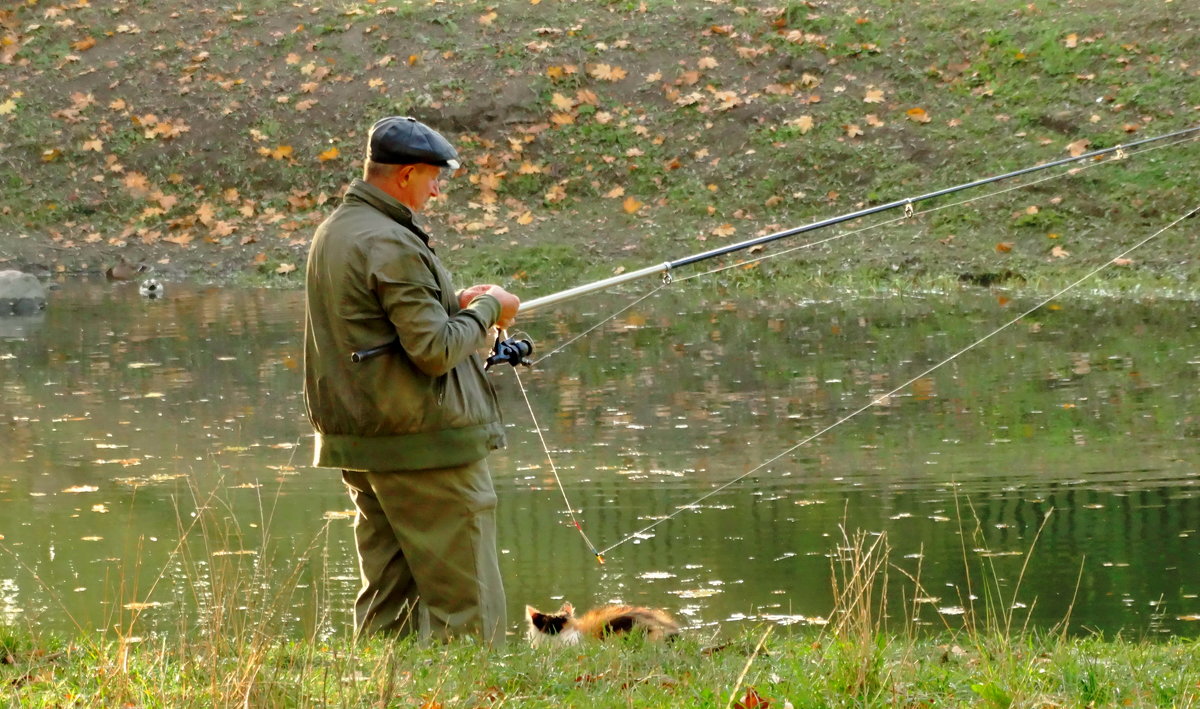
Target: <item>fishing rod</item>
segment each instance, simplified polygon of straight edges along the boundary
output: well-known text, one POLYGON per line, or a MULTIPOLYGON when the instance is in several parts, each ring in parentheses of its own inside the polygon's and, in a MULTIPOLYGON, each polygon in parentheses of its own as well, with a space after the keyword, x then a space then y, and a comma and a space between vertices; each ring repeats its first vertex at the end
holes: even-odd
POLYGON ((1193 127, 1108 148, 1101 149, 946 188, 918 196, 905 198, 805 225, 751 239, 578 286, 520 303, 519 313, 526 313, 648 276, 661 273, 669 281, 671 272, 678 268, 793 236, 825 228, 904 206, 906 214, 911 213, 913 205, 920 202, 1078 161, 1083 161, 1112 153, 1124 157, 1125 150, 1142 145, 1200 132, 1199 125, 1193 127))
MULTIPOLYGON (((528 313, 652 275, 661 274, 665 283, 670 283, 673 271, 679 268, 801 234, 811 232, 898 208, 904 208, 906 216, 911 215, 916 203, 1052 168, 1093 159, 1112 153, 1119 159, 1124 158, 1126 150, 1140 146, 1200 132, 1200 125, 1115 146, 1096 150, 945 188, 917 196, 909 197, 736 243, 599 280, 522 302, 519 308, 519 313, 528 313)), ((489 366, 500 363, 527 364, 532 353, 532 344, 527 340, 498 338, 492 354, 488 361, 489 366)), ((397 339, 386 344, 352 353, 352 361, 361 362, 390 351, 399 344, 397 339)))

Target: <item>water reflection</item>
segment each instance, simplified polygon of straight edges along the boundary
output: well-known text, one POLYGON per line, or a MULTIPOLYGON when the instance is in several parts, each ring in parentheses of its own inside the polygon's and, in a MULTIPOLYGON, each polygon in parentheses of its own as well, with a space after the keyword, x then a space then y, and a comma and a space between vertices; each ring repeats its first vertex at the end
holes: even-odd
MULTIPOLYGON (((1198 611, 1196 460, 1200 435, 1200 329, 1174 304, 1070 304, 1037 315, 794 451, 790 449, 1011 318, 1014 310, 987 296, 765 305, 684 293, 651 300, 521 375, 571 502, 597 547, 619 544, 600 567, 573 528, 511 371, 498 374, 511 445, 492 460, 500 495, 502 561, 514 620, 524 605, 566 596, 578 606, 612 600, 668 606, 698 626, 750 618, 797 624, 818 621, 830 614, 830 557, 844 529, 887 533, 893 560, 921 583, 894 574, 892 614, 932 625, 963 622, 956 609, 1017 606, 1018 620, 1048 626, 1070 616, 1074 628, 1191 633, 1198 611), (691 508, 687 505, 750 470, 751 475, 691 508), (636 537, 632 534, 671 513, 677 516, 636 537)), ((0 619, 62 628, 119 626, 136 616, 165 632, 177 632, 181 608, 204 607, 213 618, 232 595, 296 632, 343 632, 357 580, 346 510, 350 505, 334 472, 312 469, 300 387, 300 293, 172 286, 163 300, 146 300, 130 285, 65 283, 38 327, 0 345, 0 544, 12 561, 0 574, 0 619)), ((569 308, 522 323, 544 351, 593 325, 620 296, 587 312, 569 308)))

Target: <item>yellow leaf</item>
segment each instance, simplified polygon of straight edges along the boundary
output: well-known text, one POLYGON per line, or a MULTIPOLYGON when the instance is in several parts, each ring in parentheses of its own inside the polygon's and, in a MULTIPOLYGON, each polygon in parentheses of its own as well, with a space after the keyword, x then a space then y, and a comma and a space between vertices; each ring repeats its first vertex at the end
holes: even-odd
POLYGON ((52 162, 58 159, 62 155, 62 151, 56 147, 52 149, 47 149, 42 152, 41 158, 43 162, 52 162))
POLYGON ((611 66, 605 63, 602 63, 588 66, 588 73, 595 78, 613 82, 621 80, 627 76, 627 72, 623 68, 611 66))
POLYGON ((414 66, 419 63, 420 57, 418 54, 410 54, 407 60, 408 66, 414 66))
POLYGON ((736 227, 729 223, 725 223, 711 230, 713 234, 720 237, 727 237, 736 233, 736 227))
POLYGON ((909 119, 919 123, 929 123, 932 119, 924 109, 919 107, 915 107, 908 110, 906 114, 909 119))
POLYGON ((321 162, 326 162, 334 159, 338 157, 340 153, 339 149, 335 146, 334 146, 318 154, 318 160, 321 162))
POLYGON ((291 263, 281 263, 275 271, 276 274, 285 275, 292 272, 296 271, 296 266, 291 263))
POLYGON ((864 134, 863 130, 859 126, 855 124, 849 124, 844 126, 846 133, 847 137, 853 138, 864 134))
POLYGON ((211 203, 205 202, 199 206, 195 213, 198 221, 206 226, 211 225, 215 216, 215 209, 211 203))
POLYGON ((318 101, 310 99, 298 102, 295 106, 295 109, 299 112, 304 112, 310 110, 318 101))
POLYGON ((568 111, 572 109, 575 104, 574 100, 557 92, 553 94, 551 102, 555 108, 561 111, 568 111))
POLYGON ((89 36, 70 44, 71 48, 76 51, 87 51, 96 45, 96 38, 89 36))
POLYGON ((864 117, 867 124, 873 127, 881 127, 886 124, 875 114, 868 114, 864 117))
POLYGON ((478 18, 478 23, 486 26, 490 26, 494 21, 497 17, 497 12, 493 10, 493 11, 488 12, 478 18))
POLYGON ((608 192, 603 195, 607 198, 619 198, 624 196, 625 192, 622 186, 618 185, 613 188, 608 192))
POLYGON ((575 122, 575 116, 569 113, 553 113, 551 116, 551 122, 559 126, 574 124, 575 122))
POLYGON ((563 67, 559 66, 549 66, 546 71, 548 78, 553 79, 558 79, 562 78, 565 74, 563 67))
POLYGON ((518 224, 525 225, 530 224, 533 220, 533 216, 530 211, 526 211, 519 216, 518 216, 516 220, 518 224))
POLYGON ((1076 48, 1078 43, 1078 36, 1074 33, 1069 33, 1064 40, 1064 47, 1071 49, 1076 48))
POLYGON ((627 196, 622 205, 625 213, 634 214, 643 206, 643 203, 639 201, 632 196, 627 196))
POLYGON ((6 115, 13 114, 17 105, 15 101, 10 98, 0 103, 0 115, 6 115))
POLYGON ((1067 145, 1067 152, 1073 157, 1078 157, 1086 152, 1088 147, 1090 146, 1090 141, 1087 139, 1081 139, 1076 141, 1072 142, 1067 145))
POLYGON ((293 65, 297 64, 302 60, 299 54, 293 52, 288 54, 285 59, 286 64, 293 65))
POLYGON ((707 56, 702 58, 697 62, 697 66, 702 69, 710 69, 718 66, 718 61, 713 57, 707 56))
POLYGON ((797 128, 801 134, 807 134, 814 126, 814 120, 812 116, 808 115, 804 115, 794 119, 785 120, 785 125, 793 126, 797 128))
POLYGON ((1057 244, 1051 250, 1050 255, 1055 258, 1064 258, 1069 257, 1070 253, 1057 244))
POLYGON ((1011 251, 1014 245, 1014 242, 1001 242, 996 244, 996 251, 1002 253, 1007 253, 1011 251))
POLYGON ((873 88, 868 90, 865 95, 863 101, 867 103, 882 103, 884 99, 884 94, 882 90, 873 88))
POLYGON ((277 160, 283 160, 291 157, 293 150, 292 146, 288 145, 280 145, 268 152, 268 153, 271 158, 277 160))

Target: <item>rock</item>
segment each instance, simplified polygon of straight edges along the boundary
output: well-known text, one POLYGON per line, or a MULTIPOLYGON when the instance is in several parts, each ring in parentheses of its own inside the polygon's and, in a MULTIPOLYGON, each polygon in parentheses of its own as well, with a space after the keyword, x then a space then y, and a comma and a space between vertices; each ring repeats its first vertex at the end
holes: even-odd
POLYGON ((44 309, 46 304, 46 291, 44 287, 36 277, 30 274, 14 270, 0 271, 0 316, 7 315, 28 315, 44 309))

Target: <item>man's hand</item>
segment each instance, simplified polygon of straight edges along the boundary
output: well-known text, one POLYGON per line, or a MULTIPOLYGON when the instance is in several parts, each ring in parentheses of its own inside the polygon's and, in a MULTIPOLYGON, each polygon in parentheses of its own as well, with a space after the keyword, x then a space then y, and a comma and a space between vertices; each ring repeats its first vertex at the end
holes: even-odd
POLYGON ((501 312, 496 324, 502 330, 507 329, 514 322, 520 306, 520 299, 496 284, 481 284, 465 289, 459 293, 460 307, 465 307, 475 298, 481 295, 489 295, 494 297, 500 302, 501 312))

